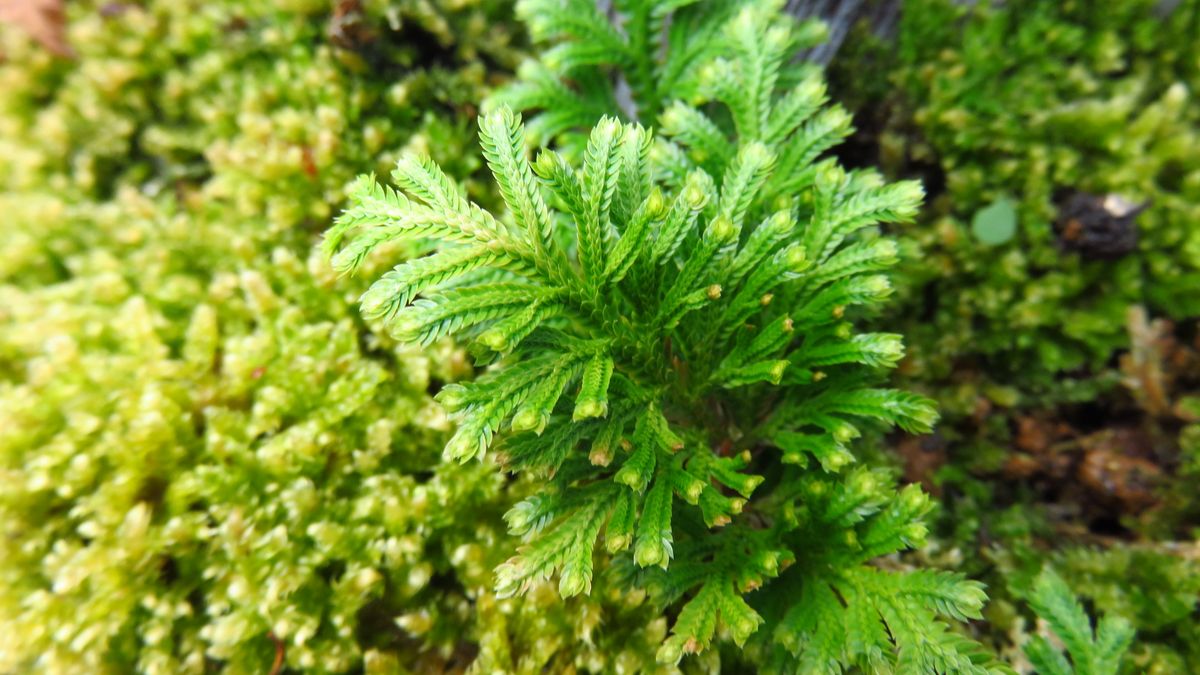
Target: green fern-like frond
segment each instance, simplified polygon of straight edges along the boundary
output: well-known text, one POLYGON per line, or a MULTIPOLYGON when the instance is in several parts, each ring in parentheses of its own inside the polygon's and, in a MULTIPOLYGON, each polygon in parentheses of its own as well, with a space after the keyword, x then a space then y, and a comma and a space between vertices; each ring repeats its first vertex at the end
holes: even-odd
POLYGON ((489 215, 474 205, 427 159, 403 158, 395 174, 398 192, 363 179, 326 241, 337 265, 350 273, 383 242, 433 238, 440 247, 385 274, 363 296, 364 312, 404 340, 426 342, 450 335, 465 344, 486 368, 476 381, 445 387, 438 397, 457 426, 445 455, 461 462, 491 454, 507 470, 536 476, 542 488, 508 514, 510 529, 524 544, 497 572, 499 593, 514 596, 554 576, 564 597, 586 592, 595 585, 594 558, 609 555, 615 578, 679 612, 658 657, 669 665, 723 637, 773 656, 781 672, 840 672, 843 667, 889 668, 902 672, 999 672, 950 624, 979 616, 982 587, 954 575, 876 570, 872 560, 923 543, 929 502, 916 486, 897 491, 888 474, 859 465, 853 442, 869 431, 897 427, 915 433, 929 431, 937 416, 929 399, 878 385, 880 374, 904 356, 899 335, 855 332, 854 318, 888 300, 897 248, 875 225, 913 219, 923 193, 915 182, 887 184, 874 172, 847 172, 821 154, 851 130, 845 111, 828 107, 819 74, 790 58, 815 32, 780 15, 778 2, 618 0, 613 25, 589 1, 525 0, 519 6, 535 38, 556 45, 486 107, 479 124, 481 144, 508 211, 489 215), (530 162, 526 143, 562 140, 530 162), (632 107, 617 105, 620 80, 632 91, 632 107), (531 114, 528 127, 508 104, 531 114))
POLYGON ((1121 617, 1102 617, 1093 630, 1092 622, 1063 579, 1050 568, 1046 566, 1036 579, 1029 601, 1038 617, 1044 620, 1065 648, 1065 652, 1051 643, 1045 636, 1036 635, 1025 646, 1025 653, 1038 672, 1047 675, 1115 675, 1120 671, 1121 659, 1131 644, 1134 636, 1133 626, 1121 617))

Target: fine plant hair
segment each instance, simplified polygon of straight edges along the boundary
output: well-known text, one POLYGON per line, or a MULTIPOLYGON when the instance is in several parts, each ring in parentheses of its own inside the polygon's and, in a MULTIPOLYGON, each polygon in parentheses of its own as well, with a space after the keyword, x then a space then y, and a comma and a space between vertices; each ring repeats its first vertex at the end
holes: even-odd
MULTIPOLYGON (((546 101, 532 125, 540 140, 591 127, 561 152, 545 149, 530 163, 522 117, 500 102, 479 119, 481 146, 508 211, 494 215, 465 199, 458 185, 427 157, 405 155, 392 173, 395 189, 364 175, 324 244, 338 271, 351 274, 378 246, 398 240, 433 240, 437 249, 386 272, 362 297, 362 311, 402 340, 427 345, 449 335, 466 344, 484 371, 476 381, 447 386, 437 396, 458 426, 444 453, 459 462, 491 456, 507 471, 534 476, 541 487, 506 515, 510 531, 524 540, 516 555, 497 569, 497 593, 515 596, 554 576, 563 597, 591 592, 594 582, 629 591, 639 589, 676 619, 657 657, 667 665, 708 648, 719 633, 744 648, 764 671, 839 672, 844 668, 906 672, 1005 672, 975 643, 951 629, 950 622, 981 617, 983 587, 956 574, 872 565, 873 560, 922 543, 930 501, 915 484, 897 491, 888 472, 862 465, 851 448, 854 440, 895 426, 912 433, 928 432, 937 418, 932 401, 878 384, 904 353, 899 335, 855 332, 852 318, 885 302, 892 288, 883 273, 896 262, 897 247, 875 226, 912 220, 923 194, 916 182, 885 183, 873 172, 849 172, 821 154, 849 131, 849 118, 827 106, 818 72, 789 63, 804 35, 771 3, 618 2, 628 21, 619 32, 589 2, 525 3, 535 35, 574 35, 545 56, 595 96, 578 104, 617 100, 601 65, 617 54, 645 125, 546 101), (593 576, 597 557, 611 557, 607 575, 593 576)), ((543 85, 569 86, 542 63, 543 85)))

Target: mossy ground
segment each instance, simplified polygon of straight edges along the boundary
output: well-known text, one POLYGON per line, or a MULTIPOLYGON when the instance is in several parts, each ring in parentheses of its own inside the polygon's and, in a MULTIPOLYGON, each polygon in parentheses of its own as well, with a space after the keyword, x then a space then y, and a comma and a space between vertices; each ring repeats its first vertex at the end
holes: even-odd
POLYGON ((900 369, 906 383, 939 399, 945 419, 934 437, 896 440, 909 480, 922 480, 942 498, 942 542, 929 555, 990 583, 993 638, 1003 645, 1024 629, 1019 614, 1033 574, 1048 561, 1096 610, 1126 616, 1140 632, 1125 665, 1130 672, 1190 672, 1198 668, 1194 635, 1197 513, 1189 489, 1197 463, 1197 300, 1200 296, 1200 228, 1196 228, 1200 178, 1196 92, 1200 59, 1193 36, 1200 14, 1198 3, 1118 2, 1097 13, 1089 2, 980 4, 973 9, 943 0, 908 1, 895 40, 880 40, 864 25, 832 68, 838 91, 855 110, 860 129, 849 145, 856 163, 884 166, 892 175, 923 178, 931 197, 922 222, 909 231, 907 272, 898 279, 904 302, 880 322, 907 335, 911 353, 900 369), (1001 201, 1013 206, 1015 227, 994 237, 987 212, 1001 201), (1120 201, 1136 207, 1130 219, 1103 210, 1120 201), (1094 218, 1077 210, 1081 198, 1099 206, 1094 218))
POLYGON ((634 669, 651 660, 667 624, 627 599, 598 596, 564 605, 551 590, 521 603, 496 600, 490 591, 492 569, 502 561, 503 511, 526 492, 485 466, 441 462, 449 425, 430 393, 472 371, 464 354, 448 343, 421 352, 398 345, 360 319, 354 305, 362 286, 333 274, 315 248, 351 179, 364 170, 386 172, 403 149, 426 149, 455 172, 475 199, 488 202, 471 128, 476 101, 516 63, 519 34, 504 3, 185 2, 77 2, 67 5, 67 37, 76 55, 63 59, 4 26, 0 84, 0 206, 4 213, 0 274, 0 560, 0 671, 9 672, 293 672, 523 672, 634 669))
MULTIPOLYGON (((353 309, 362 283, 335 277, 312 251, 356 173, 386 173, 403 149, 425 149, 481 203, 494 204, 472 136, 476 105, 517 66, 523 40, 507 3, 496 1, 82 2, 67 3, 66 35, 75 55, 57 56, 10 27, 0 27, 0 430, 0 672, 269 672, 276 666, 304 672, 610 672, 650 667, 669 623, 638 598, 601 593, 564 604, 550 587, 516 602, 491 595, 492 570, 511 546, 500 515, 527 491, 488 468, 440 461, 449 425, 430 393, 472 372, 462 351, 447 343, 422 352, 398 346, 353 309)), ((894 439, 898 469, 929 486, 942 503, 938 542, 918 557, 989 582, 992 601, 980 633, 1020 664, 1019 641, 1036 627, 1024 601, 1037 570, 1049 562, 1097 612, 1126 616, 1139 631, 1126 670, 1175 674, 1200 669, 1195 615, 1200 573, 1194 482, 1200 470, 1200 143, 1198 3, 1122 0, 1094 13, 1086 2, 1016 2, 973 13, 945 0, 910 2, 895 43, 880 43, 861 31, 833 65, 837 96, 855 109, 860 130, 843 159, 923 179, 931 198, 921 223, 910 231, 902 308, 878 323, 907 337, 904 383, 938 399, 946 419, 935 437, 894 439), (1067 195, 1080 192, 1142 204, 1136 246, 1120 252, 1072 245, 1060 214, 1067 195), (976 214, 1002 199, 1014 203, 1017 227, 1009 240, 986 244, 971 227, 976 214)))

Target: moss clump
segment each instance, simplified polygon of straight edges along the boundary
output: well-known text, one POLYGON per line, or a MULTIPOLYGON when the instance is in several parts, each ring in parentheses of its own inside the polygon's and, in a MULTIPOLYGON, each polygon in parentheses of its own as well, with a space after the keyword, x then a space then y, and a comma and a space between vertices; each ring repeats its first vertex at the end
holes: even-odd
POLYGON ((426 149, 456 172, 475 199, 492 199, 471 176, 483 163, 472 150, 471 107, 514 60, 503 3, 272 2, 162 2, 138 3, 70 2, 68 32, 77 60, 56 59, 7 26, 0 33, 6 58, 0 69, 0 209, 5 215, 5 244, 0 255, 0 517, 0 672, 268 672, 278 667, 307 672, 539 672, 636 670, 652 660, 667 624, 634 600, 597 597, 563 606, 549 588, 520 603, 498 602, 490 592, 492 571, 510 547, 500 512, 527 491, 484 466, 441 463, 448 421, 429 393, 472 372, 460 351, 446 343, 421 351, 397 347, 349 309, 363 288, 330 275, 310 254, 352 175, 386 168, 403 147, 426 149))
POLYGON ((1192 37, 1200 20, 1200 3, 1121 0, 1098 10, 1086 1, 953 3, 948 0, 906 1, 895 42, 862 36, 834 67, 835 91, 867 120, 850 143, 852 161, 881 164, 896 177, 922 177, 932 205, 910 234, 898 286, 903 308, 880 321, 910 337, 910 356, 899 368, 911 385, 937 398, 946 417, 937 439, 899 443, 911 480, 923 479, 944 501, 933 559, 986 581, 995 600, 988 614, 994 643, 1020 642, 1028 585, 1047 559, 1097 611, 1129 619, 1139 635, 1124 664, 1129 672, 1188 672, 1197 668, 1188 618, 1194 610, 1194 554, 1189 543, 1199 522, 1194 504, 1196 415, 1189 402, 1197 385, 1194 341, 1200 283, 1200 152, 1200 117, 1191 102, 1200 84, 1200 51, 1192 37))
POLYGON ((1083 2, 978 4, 973 9, 943 0, 907 2, 895 46, 857 49, 838 68, 843 81, 872 63, 891 66, 885 72, 893 86, 855 85, 847 97, 875 114, 865 155, 898 173, 924 176, 933 203, 924 224, 912 233, 905 291, 909 300, 899 316, 917 318, 905 325, 913 347, 905 371, 916 380, 940 388, 947 415, 969 415, 981 401, 1001 407, 1087 400, 1116 383, 1105 372, 1117 352, 1129 347, 1123 320, 1128 306, 1145 303, 1153 313, 1179 319, 1200 315, 1200 235, 1191 225, 1200 215, 1200 144, 1195 106, 1189 104, 1198 84, 1195 43, 1189 32, 1200 12, 1195 2, 1175 3, 1165 15, 1156 2, 1137 0, 1110 3, 1099 13, 1083 2), (1011 204, 1016 214, 1011 231, 987 227, 997 205, 1011 204), (1079 215, 1081 198, 1095 214, 1079 215))

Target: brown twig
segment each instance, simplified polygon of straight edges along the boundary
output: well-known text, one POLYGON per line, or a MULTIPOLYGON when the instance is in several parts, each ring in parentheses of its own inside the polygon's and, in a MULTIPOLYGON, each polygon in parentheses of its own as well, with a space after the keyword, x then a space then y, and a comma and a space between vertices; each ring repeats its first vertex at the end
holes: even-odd
POLYGON ((285 656, 285 646, 284 642, 275 636, 273 632, 269 632, 268 636, 274 644, 275 648, 275 655, 269 675, 279 675, 283 668, 285 656))

